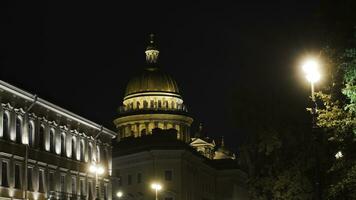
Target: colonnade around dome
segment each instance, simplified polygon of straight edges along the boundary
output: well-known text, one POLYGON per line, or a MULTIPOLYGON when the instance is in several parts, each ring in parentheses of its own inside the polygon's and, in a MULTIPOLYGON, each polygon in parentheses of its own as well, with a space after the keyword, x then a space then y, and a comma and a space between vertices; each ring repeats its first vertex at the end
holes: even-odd
POLYGON ((159 110, 176 111, 180 111, 187 112, 187 107, 183 104, 183 100, 181 98, 173 96, 163 95, 157 95, 157 93, 153 93, 148 96, 143 96, 127 98, 123 101, 123 106, 119 107, 119 112, 122 113, 129 111, 136 110, 159 110))

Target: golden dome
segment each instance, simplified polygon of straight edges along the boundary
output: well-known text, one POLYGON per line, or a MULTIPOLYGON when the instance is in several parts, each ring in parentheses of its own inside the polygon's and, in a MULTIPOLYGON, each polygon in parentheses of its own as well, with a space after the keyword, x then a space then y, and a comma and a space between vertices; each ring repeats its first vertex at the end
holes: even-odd
POLYGON ((178 96, 180 92, 177 84, 175 80, 169 75, 161 71, 157 68, 148 68, 144 70, 144 72, 137 76, 132 78, 129 82, 126 88, 125 95, 126 96, 139 93, 146 92, 164 92, 178 94, 178 96))

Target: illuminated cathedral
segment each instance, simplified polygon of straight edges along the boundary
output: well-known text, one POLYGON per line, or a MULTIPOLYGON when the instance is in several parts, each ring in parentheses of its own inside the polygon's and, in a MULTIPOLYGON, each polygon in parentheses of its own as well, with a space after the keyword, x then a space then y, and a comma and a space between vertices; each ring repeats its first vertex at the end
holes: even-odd
POLYGON ((186 106, 177 83, 170 75, 162 71, 158 64, 159 52, 152 35, 145 51, 146 59, 146 66, 139 75, 133 77, 128 82, 122 104, 119 109, 118 117, 114 121, 118 136, 113 145, 113 192, 125 193, 128 199, 153 199, 153 194, 149 186, 153 181, 162 183, 163 189, 160 199, 169 200, 181 199, 186 200, 200 199, 213 200, 237 199, 246 200, 244 185, 247 176, 239 167, 234 154, 225 147, 223 138, 218 148, 214 139, 210 138, 205 134, 201 125, 195 134, 191 136, 191 127, 193 119, 186 106))

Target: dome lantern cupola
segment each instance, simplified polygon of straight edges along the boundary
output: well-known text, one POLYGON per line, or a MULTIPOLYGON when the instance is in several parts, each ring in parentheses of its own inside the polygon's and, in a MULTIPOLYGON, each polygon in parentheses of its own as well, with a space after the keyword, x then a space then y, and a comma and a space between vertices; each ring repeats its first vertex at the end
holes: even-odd
POLYGON ((158 67, 156 66, 151 66, 158 63, 158 60, 159 52, 154 42, 154 34, 150 34, 150 40, 145 52, 146 56, 146 61, 148 65, 149 68, 147 69, 151 69, 151 68, 155 69, 158 67))

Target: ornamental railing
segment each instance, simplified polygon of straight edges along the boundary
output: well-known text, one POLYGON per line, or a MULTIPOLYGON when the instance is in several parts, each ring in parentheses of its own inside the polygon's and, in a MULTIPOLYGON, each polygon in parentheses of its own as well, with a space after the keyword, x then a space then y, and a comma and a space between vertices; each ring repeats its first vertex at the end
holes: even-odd
POLYGON ((178 104, 177 106, 173 108, 165 106, 161 106, 145 107, 134 107, 129 105, 127 106, 120 106, 118 110, 119 113, 122 114, 133 112, 140 112, 157 111, 174 112, 188 112, 188 111, 187 107, 183 104, 178 104))

